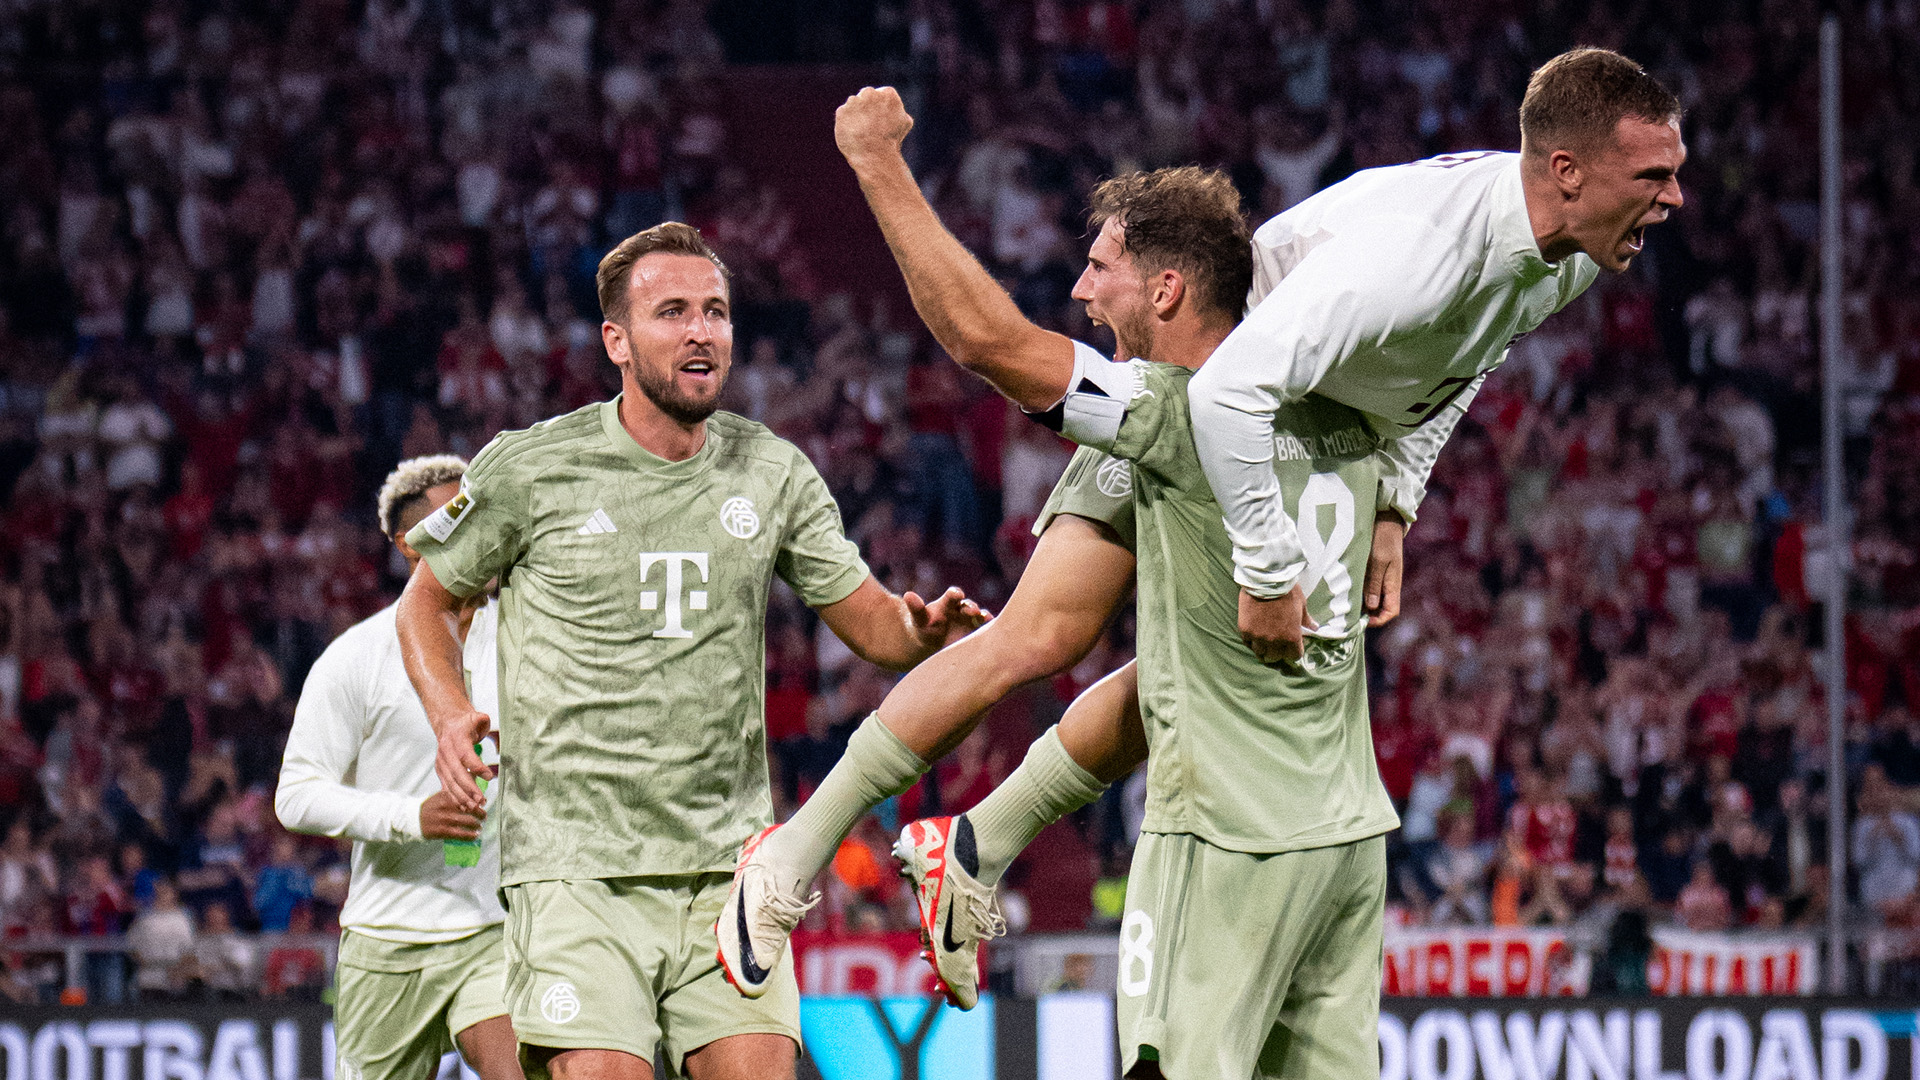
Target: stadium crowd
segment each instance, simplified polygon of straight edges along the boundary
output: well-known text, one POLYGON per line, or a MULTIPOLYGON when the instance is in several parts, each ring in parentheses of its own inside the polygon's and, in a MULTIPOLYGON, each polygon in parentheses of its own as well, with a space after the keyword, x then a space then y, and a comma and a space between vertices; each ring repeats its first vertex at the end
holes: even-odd
MULTIPOLYGON (((903 313, 826 288, 795 233, 793 196, 733 163, 722 100, 728 50, 697 0, 82 0, 17 0, 0 17, 0 359, 0 937, 130 934, 134 965, 89 964, 94 997, 302 991, 326 973, 297 948, 270 955, 235 932, 326 928, 346 888, 343 850, 278 831, 271 794, 294 696, 325 642, 397 595, 404 566, 372 524, 373 487, 400 457, 476 450, 493 435, 607 396, 618 385, 601 349, 591 273, 611 242, 669 216, 698 224, 733 265, 739 305, 730 405, 799 443, 820 467, 876 573, 894 590, 958 584, 995 605, 1019 576, 1033 518, 1069 451, 947 363, 903 313)), ((1820 523, 1817 470, 1815 4, 1808 0, 1643 7, 1197 0, 1176 4, 910 0, 874 6, 870 48, 920 120, 910 150, 944 218, 1039 321, 1097 339, 1068 294, 1083 255, 1083 196, 1101 176, 1192 160, 1228 169, 1262 220, 1353 170, 1459 148, 1513 148, 1517 102, 1531 64, 1575 42, 1614 46, 1646 62, 1687 105, 1686 205, 1635 264, 1516 345, 1441 461, 1409 543, 1404 614, 1370 639, 1377 753, 1404 822, 1393 849, 1395 913, 1408 924, 1603 925, 1625 910, 1701 930, 1812 925, 1843 901, 1862 925, 1920 923, 1920 180, 1910 116, 1920 111, 1920 7, 1897 0, 1847 3, 1846 399, 1855 609, 1847 627, 1852 882, 1826 876, 1824 712, 1814 597, 1840 562, 1820 523)), ((885 846, 898 821, 972 805, 1077 691, 1131 655, 1126 619, 1070 674, 1016 696, 925 782, 865 824, 835 862, 824 919, 860 929, 914 925, 885 846)), ((889 686, 786 595, 768 621, 768 722, 781 815, 811 788, 889 686)), ((1068 930, 1113 917, 1141 796, 1131 784, 1045 836, 1007 879, 1015 926, 1068 930)), ((23 1002, 59 992, 59 964, 18 948, 0 953, 0 997, 23 1002)))

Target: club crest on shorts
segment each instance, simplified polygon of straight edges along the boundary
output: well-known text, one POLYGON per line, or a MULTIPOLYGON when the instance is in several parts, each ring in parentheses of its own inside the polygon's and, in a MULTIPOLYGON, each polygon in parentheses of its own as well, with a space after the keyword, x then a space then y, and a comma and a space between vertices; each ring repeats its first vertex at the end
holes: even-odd
POLYGON ((1124 498, 1132 494, 1131 466, 1128 461, 1116 458, 1109 458, 1098 467, 1095 479, 1096 487, 1104 494, 1113 498, 1124 498))
POLYGON ((562 980, 551 984, 541 997, 540 1006, 542 1015, 550 1022, 556 1024, 565 1024, 576 1018, 580 1011, 581 1005, 576 989, 570 981, 562 980))
POLYGON ((750 539, 756 535, 760 527, 760 521, 752 502, 743 496, 736 496, 726 500, 721 507, 719 516, 721 525, 729 534, 738 539, 745 540, 750 539))

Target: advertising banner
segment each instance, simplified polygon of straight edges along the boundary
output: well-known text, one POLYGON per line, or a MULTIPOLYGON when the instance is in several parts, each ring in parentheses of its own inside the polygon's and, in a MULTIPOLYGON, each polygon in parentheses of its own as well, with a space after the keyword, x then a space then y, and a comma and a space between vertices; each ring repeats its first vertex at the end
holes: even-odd
MULTIPOLYGON (((1379 1025, 1381 1080, 1918 1080, 1915 1006, 1882 1000, 1744 996, 1713 998, 1384 998, 1379 1025)), ((930 998, 807 997, 801 1005, 807 1051, 798 1068, 801 1080, 1115 1080, 1111 997, 1068 992, 1034 999, 984 997, 976 1009, 963 1014, 930 998)), ((324 1006, 263 1005, 90 1008, 0 1006, 0 1080, 335 1080, 332 1019, 324 1006)), ((440 1076, 453 1080, 459 1064, 449 1057, 440 1076)))
MULTIPOLYGON (((1591 956, 1569 947, 1561 931, 1542 929, 1433 928, 1429 929, 1388 928, 1386 935, 1382 991, 1387 995, 1421 997, 1551 997, 1584 995, 1590 986, 1591 956)), ((1658 995, 1812 994, 1819 975, 1818 944, 1811 936, 1784 934, 1717 934, 1657 928, 1652 934, 1654 948, 1648 967, 1648 986, 1658 995)))
POLYGON ((1498 1000, 1442 1002, 1414 999, 1383 999, 1380 1024, 1381 1080, 1916 1080, 1913 1007, 1888 1009, 1889 1002, 1835 999, 1737 997, 1618 1000, 1599 999, 1525 1002, 1498 1000))

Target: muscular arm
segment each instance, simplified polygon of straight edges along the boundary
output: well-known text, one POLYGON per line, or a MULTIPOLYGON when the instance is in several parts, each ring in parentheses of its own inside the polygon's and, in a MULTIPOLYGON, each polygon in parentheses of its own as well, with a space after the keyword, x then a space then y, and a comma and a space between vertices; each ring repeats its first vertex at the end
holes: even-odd
POLYGON ((913 123, 894 89, 868 87, 842 105, 836 116, 835 135, 905 279, 915 309, 941 346, 962 366, 986 379, 999 391, 1030 412, 1048 409, 1066 395, 1075 360, 1070 339, 1032 324, 988 272, 941 223, 917 185, 899 147, 913 123))
POLYGON ((442 586, 426 560, 419 561, 402 595, 396 614, 403 664, 437 736, 436 770, 443 788, 459 809, 484 810, 484 796, 472 779, 476 775, 491 777, 494 770, 482 763, 472 747, 489 733, 490 719, 473 708, 466 689, 462 665, 462 648, 456 631, 464 600, 442 586))
POLYGON ((895 596, 870 575, 843 600, 816 609, 823 621, 861 659, 889 670, 904 671, 913 668, 955 638, 980 625, 984 618, 977 605, 966 599, 959 588, 952 588, 929 605, 912 592, 895 596))
POLYGON ((883 725, 923 759, 933 761, 962 742, 988 710, 1020 685, 1064 671, 1085 656, 1132 588, 1135 558, 1103 524, 1065 514, 1049 524, 1011 597, 996 620, 917 667, 890 692, 878 711, 883 725))

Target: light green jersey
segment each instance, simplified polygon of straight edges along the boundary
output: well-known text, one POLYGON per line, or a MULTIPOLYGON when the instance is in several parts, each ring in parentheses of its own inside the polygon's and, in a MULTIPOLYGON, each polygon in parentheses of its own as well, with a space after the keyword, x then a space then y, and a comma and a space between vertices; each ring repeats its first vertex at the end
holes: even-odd
POLYGON ((1239 588, 1232 578, 1232 547, 1195 450, 1187 394, 1189 368, 1134 360, 1139 383, 1109 444, 1094 447, 1131 462, 1137 533, 1140 695, 1150 748, 1145 830, 1158 833, 1191 833, 1219 847, 1246 852, 1280 852, 1341 844, 1388 832, 1399 824, 1378 774, 1371 742, 1365 683, 1363 587, 1378 479, 1374 437, 1357 411, 1314 395, 1279 409, 1274 463, 1287 514, 1296 521, 1309 564, 1300 581, 1318 630, 1311 632, 1302 664, 1260 664, 1237 632, 1239 588))
POLYGON ((619 422, 617 398, 496 438, 473 460, 460 495, 408 534, 446 589, 463 597, 500 578, 499 663, 502 758, 501 883, 732 871, 739 845, 772 819, 764 730, 764 623, 771 580, 778 575, 810 606, 828 605, 849 596, 869 575, 821 477, 799 450, 755 422, 723 412, 710 417, 703 449, 686 461, 667 462, 638 446, 619 422))
POLYGON ((1136 534, 1131 463, 1113 457, 1091 447, 1082 446, 1077 449, 1034 522, 1033 535, 1040 536, 1054 519, 1062 515, 1071 515, 1106 524, 1113 529, 1122 545, 1131 551, 1135 548, 1136 534))

